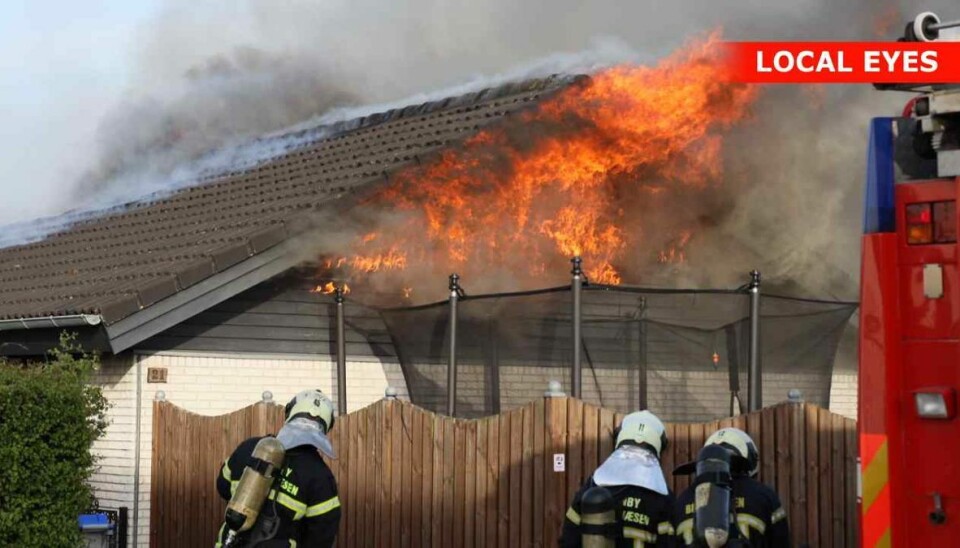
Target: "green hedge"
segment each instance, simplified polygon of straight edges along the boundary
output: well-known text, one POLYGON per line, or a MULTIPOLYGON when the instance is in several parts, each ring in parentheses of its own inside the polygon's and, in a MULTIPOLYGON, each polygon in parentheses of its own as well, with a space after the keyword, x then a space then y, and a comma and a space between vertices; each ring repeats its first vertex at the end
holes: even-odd
POLYGON ((99 387, 89 384, 90 376, 99 365, 98 358, 77 352, 69 337, 63 337, 60 347, 44 362, 25 364, 0 361, 0 546, 70 548, 82 545, 77 523, 78 515, 93 507, 93 494, 87 483, 95 464, 91 451, 92 444, 106 429, 106 402, 99 387))

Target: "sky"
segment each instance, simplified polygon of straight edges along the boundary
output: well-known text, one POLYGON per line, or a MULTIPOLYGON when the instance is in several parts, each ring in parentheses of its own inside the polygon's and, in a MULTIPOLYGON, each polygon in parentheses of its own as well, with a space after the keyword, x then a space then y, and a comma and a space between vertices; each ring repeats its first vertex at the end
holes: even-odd
POLYGON ((16 207, 0 207, 0 225, 62 209, 66 196, 58 192, 64 180, 72 178, 74 172, 85 164, 85 157, 95 152, 91 138, 100 119, 118 100, 130 77, 138 31, 156 12, 157 4, 150 0, 4 0, 0 5, 0 112, 4 113, 0 127, 0 188, 6 193, 17 192, 16 207))

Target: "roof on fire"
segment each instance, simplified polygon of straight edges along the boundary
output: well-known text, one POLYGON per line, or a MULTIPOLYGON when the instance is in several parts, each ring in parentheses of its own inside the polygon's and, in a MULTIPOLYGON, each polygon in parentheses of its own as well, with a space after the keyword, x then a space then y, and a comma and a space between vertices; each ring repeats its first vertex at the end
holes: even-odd
POLYGON ((119 352, 295 265, 297 258, 290 241, 316 227, 310 218, 322 207, 384 180, 395 170, 420 160, 423 156, 468 138, 482 128, 575 81, 569 77, 553 77, 510 84, 461 96, 383 112, 325 127, 324 137, 251 168, 215 176, 167 196, 113 210, 80 221, 38 242, 0 249, 0 331, 36 327, 61 327, 68 324, 98 324, 113 352, 119 352))

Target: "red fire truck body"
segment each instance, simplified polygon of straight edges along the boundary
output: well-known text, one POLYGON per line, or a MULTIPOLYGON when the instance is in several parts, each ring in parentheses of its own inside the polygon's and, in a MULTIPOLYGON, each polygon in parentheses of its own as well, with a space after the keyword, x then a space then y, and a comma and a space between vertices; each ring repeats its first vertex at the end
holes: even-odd
POLYGON ((956 147, 957 114, 960 110, 960 89, 944 85, 911 103, 907 117, 874 119, 871 128, 864 235, 862 240, 859 406, 861 477, 862 545, 908 547, 960 546, 960 420, 957 416, 957 391, 960 387, 960 271, 958 267, 957 237, 960 227, 955 205, 960 191, 960 151, 956 147), (949 112, 945 105, 957 105, 957 112, 949 112), (928 121, 940 116, 938 123, 928 121))

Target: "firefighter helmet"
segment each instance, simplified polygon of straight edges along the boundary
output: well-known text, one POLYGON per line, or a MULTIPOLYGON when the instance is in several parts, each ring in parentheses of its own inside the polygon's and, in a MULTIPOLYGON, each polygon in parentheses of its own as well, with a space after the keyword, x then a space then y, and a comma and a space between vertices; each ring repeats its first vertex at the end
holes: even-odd
POLYGON ((625 416, 617 432, 615 445, 616 449, 626 445, 634 445, 647 448, 653 451, 658 459, 667 445, 667 439, 665 426, 656 415, 646 410, 629 414, 625 416))
POLYGON ((759 468, 759 453, 756 445, 750 436, 745 432, 737 428, 727 427, 719 430, 712 434, 705 442, 705 446, 714 445, 722 445, 733 451, 742 461, 743 471, 747 473, 750 477, 757 475, 759 468))
POLYGON ((285 409, 286 422, 290 422, 292 419, 302 417, 313 419, 319 423, 326 434, 332 429, 335 420, 333 402, 317 388, 316 390, 305 390, 298 393, 286 404, 285 409))

